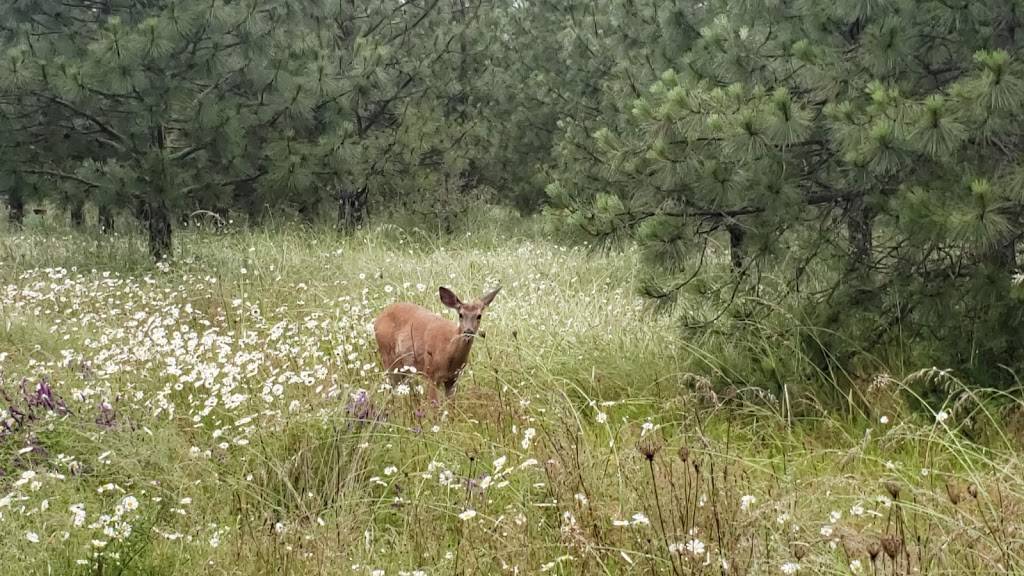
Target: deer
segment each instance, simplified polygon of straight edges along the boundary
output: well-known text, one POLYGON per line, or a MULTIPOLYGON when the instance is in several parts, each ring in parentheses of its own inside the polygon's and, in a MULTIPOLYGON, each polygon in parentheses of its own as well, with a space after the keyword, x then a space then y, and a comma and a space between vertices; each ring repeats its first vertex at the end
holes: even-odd
POLYGON ((446 400, 454 394, 456 383, 466 364, 475 338, 485 336, 480 330, 481 318, 501 288, 495 288, 474 301, 464 303, 451 289, 441 286, 438 290, 440 300, 444 306, 457 312, 459 318, 457 323, 418 305, 406 302, 394 303, 385 308, 375 320, 373 326, 382 365, 393 385, 399 383, 412 369, 431 383, 428 393, 431 401, 436 400, 436 389, 444 388, 446 400))

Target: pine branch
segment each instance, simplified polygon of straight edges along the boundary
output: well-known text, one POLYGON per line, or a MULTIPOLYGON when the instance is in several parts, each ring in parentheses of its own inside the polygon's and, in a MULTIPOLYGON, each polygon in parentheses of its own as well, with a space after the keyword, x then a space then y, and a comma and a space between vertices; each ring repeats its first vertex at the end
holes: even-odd
POLYGON ((114 140, 108 142, 122 151, 128 152, 130 148, 132 148, 130 140, 129 140, 112 127, 103 122, 88 112, 61 98, 48 95, 41 95, 46 99, 63 107, 95 124, 102 131, 113 138, 114 140))
POLYGON ((97 188, 101 186, 98 183, 88 180, 77 175, 57 170, 47 169, 19 168, 16 172, 28 174, 48 176, 77 182, 92 188, 97 188))
POLYGON ((421 24, 440 2, 440 0, 435 0, 432 4, 424 10, 423 14, 420 15, 418 19, 408 26, 402 31, 394 35, 386 41, 388 43, 392 42, 398 38, 403 36, 411 32, 421 24))

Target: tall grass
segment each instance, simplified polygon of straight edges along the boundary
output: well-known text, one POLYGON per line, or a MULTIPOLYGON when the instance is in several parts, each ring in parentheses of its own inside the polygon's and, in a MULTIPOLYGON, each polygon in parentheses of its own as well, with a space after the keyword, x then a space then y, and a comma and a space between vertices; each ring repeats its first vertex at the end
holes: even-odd
MULTIPOLYGON (((448 574, 617 573, 706 574, 911 574, 1017 573, 1024 568, 1024 493, 1019 446, 1021 394, 987 390, 939 369, 896 371, 879 362, 873 375, 831 373, 807 353, 818 332, 780 305, 773 317, 683 333, 672 315, 652 315, 637 293, 639 253, 629 247, 602 251, 564 246, 545 238, 537 222, 484 215, 450 238, 399 226, 378 226, 351 236, 287 226, 178 234, 178 258, 168 266, 152 266, 132 232, 112 239, 68 232, 47 222, 31 222, 26 231, 0 231, 0 420, 0 564, 11 574, 448 574), (376 311, 394 300, 410 300, 438 310, 437 285, 471 295, 502 284, 454 400, 435 409, 409 391, 384 385, 368 328, 376 311)), ((707 303, 693 300, 679 304, 697 311, 707 303)))

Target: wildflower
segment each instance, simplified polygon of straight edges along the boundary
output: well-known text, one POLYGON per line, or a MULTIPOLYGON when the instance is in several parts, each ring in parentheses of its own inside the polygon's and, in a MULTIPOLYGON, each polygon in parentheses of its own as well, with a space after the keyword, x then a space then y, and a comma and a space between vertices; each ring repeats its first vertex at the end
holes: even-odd
POLYGON ((477 515, 476 511, 472 509, 467 509, 459 514, 458 516, 462 521, 467 521, 473 518, 477 515))
POLYGON ((819 530, 822 537, 829 538, 833 535, 833 525, 825 525, 819 530))
POLYGON ((701 540, 697 539, 692 539, 686 543, 686 549, 691 555, 696 556, 700 556, 704 554, 705 550, 705 544, 701 540))
POLYGON ((646 526, 650 524, 648 517, 645 514, 637 512, 632 517, 632 525, 639 525, 646 526))
POLYGON ((654 424, 648 420, 648 421, 644 422, 641 428, 641 437, 645 436, 648 433, 654 430, 654 424))
POLYGON ((756 503, 757 499, 755 496, 749 495, 744 495, 740 501, 740 507, 742 511, 748 511, 752 505, 756 503))
POLYGON ((501 470, 507 461, 507 456, 501 456, 493 461, 493 466, 496 473, 501 470))
POLYGON ((26 538, 29 542, 33 543, 37 543, 41 540, 40 539, 37 533, 31 531, 26 533, 26 538))
POLYGON ((603 412, 598 412, 595 417, 596 422, 600 424, 604 424, 608 421, 608 417, 607 413, 603 412))
POLYGON ((384 469, 384 474, 387 476, 391 476, 397 473, 398 469, 394 466, 389 466, 384 469))
POLYGON ((862 564, 859 559, 855 559, 850 562, 849 567, 852 574, 858 575, 862 573, 862 564))
POLYGON ((532 438, 535 438, 536 432, 534 428, 531 427, 524 430, 524 435, 521 445, 524 450, 528 449, 530 445, 532 438))
POLYGON ((19 480, 15 481, 14 486, 18 487, 26 484, 36 477, 36 472, 32 470, 26 470, 20 475, 19 480))
POLYGON ((837 511, 834 511, 830 512, 830 522, 833 524, 837 523, 841 518, 841 512, 837 511))
POLYGON ((782 573, 786 575, 791 575, 795 574, 799 571, 801 567, 799 563, 791 562, 783 563, 780 568, 782 573))
POLYGON ((133 496, 129 495, 122 499, 121 505, 123 506, 126 511, 133 511, 137 509, 139 505, 138 500, 133 496))
POLYGON ((84 525, 86 518, 86 513, 83 504, 79 503, 80 504, 75 504, 69 507, 69 511, 71 511, 73 515, 72 520, 74 527, 80 527, 84 525))
POLYGON ((862 505, 856 504, 850 508, 850 514, 854 516, 858 516, 858 517, 863 515, 865 511, 862 505))
POLYGON ((884 415, 880 417, 880 422, 883 426, 884 425, 888 424, 890 421, 889 417, 885 415, 884 415))
POLYGON ((936 414, 936 422, 941 424, 942 423, 943 423, 948 419, 949 415, 947 411, 943 410, 942 410, 936 414))

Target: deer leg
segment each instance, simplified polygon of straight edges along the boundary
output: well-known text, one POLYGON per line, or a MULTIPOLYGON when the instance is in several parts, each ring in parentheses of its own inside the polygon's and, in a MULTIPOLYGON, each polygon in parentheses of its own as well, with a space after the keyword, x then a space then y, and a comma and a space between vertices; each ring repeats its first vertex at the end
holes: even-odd
POLYGON ((452 378, 444 382, 444 386, 446 399, 450 399, 454 395, 456 386, 457 379, 458 378, 452 378))
POLYGON ((439 405, 437 394, 437 389, 438 387, 436 383, 431 381, 426 383, 427 390, 427 394, 428 406, 435 407, 439 405))

